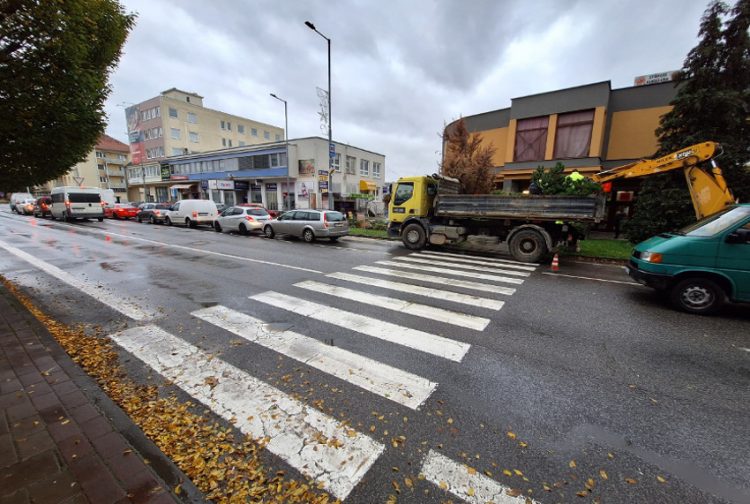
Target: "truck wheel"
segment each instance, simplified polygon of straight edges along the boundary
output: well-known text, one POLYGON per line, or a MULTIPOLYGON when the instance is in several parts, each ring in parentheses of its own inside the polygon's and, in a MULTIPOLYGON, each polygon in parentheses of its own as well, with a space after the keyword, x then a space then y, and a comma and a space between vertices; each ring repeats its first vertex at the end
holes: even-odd
POLYGON ((544 238, 538 232, 528 229, 517 232, 511 239, 509 245, 509 249, 512 256, 517 260, 523 262, 538 262, 548 251, 544 238))
POLYGON ((704 314, 704 315, 716 313, 726 301, 726 293, 720 286, 708 278, 696 277, 694 278, 688 278, 677 283, 670 291, 670 299, 674 306, 684 311, 695 314, 704 314))
POLYGON ((412 223, 405 227, 402 233, 402 241, 406 247, 412 250, 418 250, 424 248, 426 241, 426 234, 424 229, 420 224, 412 223))

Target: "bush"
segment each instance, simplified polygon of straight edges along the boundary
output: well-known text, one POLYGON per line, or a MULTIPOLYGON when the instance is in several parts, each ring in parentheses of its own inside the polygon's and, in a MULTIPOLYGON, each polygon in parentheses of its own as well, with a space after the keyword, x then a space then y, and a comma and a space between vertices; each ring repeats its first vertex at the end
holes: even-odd
POLYGON ((588 196, 600 193, 602 189, 600 185, 592 180, 583 176, 576 180, 572 177, 564 174, 565 167, 562 163, 558 162, 554 167, 547 169, 541 166, 536 169, 532 176, 532 181, 541 189, 543 194, 548 195, 554 195, 558 194, 574 196, 588 196))

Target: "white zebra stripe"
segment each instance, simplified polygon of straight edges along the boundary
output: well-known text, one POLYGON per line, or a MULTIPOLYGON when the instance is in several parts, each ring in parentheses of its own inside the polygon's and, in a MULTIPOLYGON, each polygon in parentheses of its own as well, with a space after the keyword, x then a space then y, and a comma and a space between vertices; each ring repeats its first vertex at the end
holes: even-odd
POLYGON ((451 256, 449 257, 442 257, 442 254, 438 254, 427 252, 421 252, 414 255, 432 259, 443 259, 446 261, 457 263, 463 263, 498 267, 514 269, 533 272, 538 267, 511 263, 500 263, 487 261, 476 258, 460 258, 451 256))
POLYGON ((309 337, 290 331, 272 331, 267 328, 267 324, 246 314, 220 305, 193 312, 191 315, 230 332, 248 341, 258 344, 390 400, 416 410, 431 394, 437 388, 437 383, 407 372, 334 346, 327 345, 317 339, 309 337))
POLYGON ((459 363, 472 345, 465 343, 358 314, 323 305, 272 291, 268 291, 249 298, 276 307, 360 333, 458 362, 459 363))
POLYGON ((372 273, 430 283, 434 283, 445 286, 457 287, 491 293, 507 295, 512 295, 516 292, 515 288, 494 285, 476 282, 467 281, 432 275, 425 275, 408 271, 399 270, 387 268, 381 268, 373 266, 357 266, 352 269, 372 273))
POLYGON ((218 358, 213 356, 156 326, 151 325, 129 329, 110 336, 116 343, 142 361, 240 430, 258 440, 267 440, 266 448, 306 476, 319 482, 328 491, 343 501, 385 449, 382 444, 342 424, 335 419, 299 401, 218 358))
POLYGON ((524 262, 508 259, 495 258, 482 256, 473 256, 465 254, 460 254, 443 252, 431 251, 425 250, 420 253, 426 254, 449 257, 468 258, 474 257, 475 258, 498 263, 506 263, 522 265, 535 266, 540 266, 539 263, 524 262))
POLYGON ((454 269, 434 267, 425 265, 415 264, 411 264, 393 261, 382 260, 380 261, 376 261, 376 264, 395 267, 446 274, 469 278, 473 278, 508 283, 521 285, 524 281, 522 279, 479 273, 454 270, 454 269))
POLYGON ((326 275, 329 277, 350 282, 366 285, 432 298, 439 299, 462 304, 495 310, 500 310, 505 303, 502 301, 438 289, 376 278, 368 277, 341 272, 337 272, 326 275))
POLYGON ((457 263, 448 263, 449 259, 441 260, 435 260, 422 258, 410 255, 406 256, 397 256, 393 258, 394 260, 412 262, 416 263, 448 267, 459 268, 464 270, 477 271, 524 277, 530 276, 530 272, 510 270, 479 266, 468 265, 457 263))
POLYGON ((319 292, 341 298, 355 301, 441 322, 481 331, 490 323, 490 319, 447 310, 440 308, 388 297, 315 281, 303 281, 293 285, 315 292, 319 292))

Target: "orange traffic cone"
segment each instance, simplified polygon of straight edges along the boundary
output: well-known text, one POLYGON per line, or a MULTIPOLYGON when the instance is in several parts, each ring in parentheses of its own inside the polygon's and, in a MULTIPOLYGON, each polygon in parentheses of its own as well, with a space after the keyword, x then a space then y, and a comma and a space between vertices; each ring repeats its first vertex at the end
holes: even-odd
POLYGON ((560 271, 559 270, 559 258, 557 252, 553 257, 551 265, 551 271, 556 272, 560 271))

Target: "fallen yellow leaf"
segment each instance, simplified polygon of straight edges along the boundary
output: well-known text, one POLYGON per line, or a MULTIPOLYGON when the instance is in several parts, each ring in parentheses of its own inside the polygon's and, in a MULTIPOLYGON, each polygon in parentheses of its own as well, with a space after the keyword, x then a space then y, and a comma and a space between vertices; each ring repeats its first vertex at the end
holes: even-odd
POLYGON ((577 466, 576 462, 575 460, 571 460, 569 463, 569 467, 572 468, 576 468, 577 466))
POLYGON ((608 479, 608 475, 606 471, 603 469, 602 468, 599 472, 600 477, 604 480, 606 480, 608 479))
POLYGON ((625 482, 627 482, 629 484, 633 485, 637 484, 637 480, 632 478, 625 478, 625 482))
POLYGON ((514 432, 510 431, 509 430, 506 434, 508 438, 512 439, 512 440, 516 439, 516 434, 514 432))
POLYGON ((504 475, 511 477, 513 476, 513 474, 510 470, 506 469, 502 469, 504 470, 502 471, 504 475))
POLYGON ((659 483, 663 483, 662 484, 667 482, 667 480, 663 477, 659 475, 658 474, 656 478, 659 483))
POLYGON ((474 488, 469 487, 469 488, 467 492, 468 496, 474 496, 475 492, 474 488))

